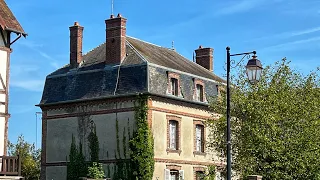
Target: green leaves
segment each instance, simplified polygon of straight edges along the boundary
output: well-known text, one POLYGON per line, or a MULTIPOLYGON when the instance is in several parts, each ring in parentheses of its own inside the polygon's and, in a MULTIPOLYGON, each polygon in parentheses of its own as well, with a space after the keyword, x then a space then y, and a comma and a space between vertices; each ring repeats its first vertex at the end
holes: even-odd
POLYGON ((24 140, 24 136, 21 134, 18 138, 17 143, 15 144, 8 142, 8 155, 11 156, 15 156, 20 155, 21 161, 22 161, 21 166, 21 172, 23 177, 27 180, 36 180, 40 179, 40 168, 41 150, 39 149, 35 149, 35 145, 29 143, 24 140))
MULTIPOLYGON (((261 175, 266 179, 315 179, 319 177, 320 167, 320 92, 319 70, 305 76, 291 69, 287 60, 283 59, 272 66, 268 66, 264 69, 261 81, 256 85, 249 85, 242 69, 232 78, 232 84, 236 85, 231 91, 231 116, 234 117, 231 122, 232 134, 232 150, 233 164, 232 168, 244 177, 250 174, 257 174, 261 175)), ((225 92, 222 91, 221 97, 214 97, 210 105, 213 111, 222 115, 220 119, 212 122, 210 125, 213 130, 210 136, 210 145, 218 152, 222 152, 222 158, 226 152, 226 120, 225 116, 226 112, 226 103, 225 92)))
POLYGON ((131 167, 132 175, 131 179, 135 179, 146 180, 152 179, 154 170, 154 146, 153 137, 149 127, 148 128, 147 115, 148 110, 147 103, 147 96, 139 96, 136 102, 136 107, 135 114, 136 126, 138 128, 134 131, 133 138, 131 138, 129 142, 131 167))
POLYGON ((87 166, 85 160, 85 158, 82 151, 82 145, 80 141, 79 145, 79 149, 76 145, 75 140, 75 138, 72 134, 72 140, 70 150, 69 158, 69 162, 67 162, 67 180, 72 180, 79 179, 79 177, 86 177, 87 175, 87 166))
POLYGON ((103 168, 101 163, 93 162, 91 166, 88 167, 88 177, 91 178, 96 179, 100 179, 104 178, 104 173, 103 168))

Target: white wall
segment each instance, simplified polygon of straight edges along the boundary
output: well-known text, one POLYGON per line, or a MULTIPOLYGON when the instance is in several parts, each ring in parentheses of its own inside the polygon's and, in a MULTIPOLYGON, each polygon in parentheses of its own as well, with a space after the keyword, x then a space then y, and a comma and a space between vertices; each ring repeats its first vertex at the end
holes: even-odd
MULTIPOLYGON (((5 84, 7 83, 6 81, 7 77, 6 76, 7 72, 6 71, 7 63, 7 59, 8 53, 5 51, 1 51, 0 49, 0 74, 5 84)), ((0 155, 2 155, 4 154, 3 149, 4 151, 4 143, 5 125, 5 117, 0 117, 0 155)), ((5 102, 6 98, 6 95, 4 94, 0 94, 0 102, 5 102)), ((6 108, 5 106, 0 104, 0 113, 5 113, 6 108)), ((6 88, 2 86, 2 83, 0 83, 0 89, 4 89, 6 88)))

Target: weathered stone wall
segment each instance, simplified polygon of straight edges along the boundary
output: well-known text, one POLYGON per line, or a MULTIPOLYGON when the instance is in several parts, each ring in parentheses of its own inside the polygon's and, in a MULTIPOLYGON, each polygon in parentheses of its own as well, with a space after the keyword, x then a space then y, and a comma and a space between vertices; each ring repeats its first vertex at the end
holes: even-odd
MULTIPOLYGON (((109 165, 111 176, 113 173, 113 164, 116 159, 116 152, 118 157, 118 152, 120 151, 121 158, 124 158, 124 146, 126 149, 126 153, 128 154, 128 150, 129 130, 131 135, 135 124, 134 118, 133 101, 124 102, 101 104, 95 105, 85 108, 88 113, 82 114, 83 108, 77 108, 73 107, 56 109, 47 111, 46 140, 46 179, 50 180, 55 179, 62 180, 66 178, 66 159, 68 159, 73 134, 75 136, 77 146, 81 141, 83 145, 83 151, 88 161, 90 154, 89 152, 87 136, 89 135, 91 126, 90 121, 93 121, 96 127, 96 131, 99 139, 100 151, 99 157, 102 162, 107 163, 112 163, 109 165), (116 121, 118 121, 118 130, 116 127, 116 121), (119 145, 119 149, 117 147, 117 138, 119 145), (126 142, 125 146, 123 144, 124 139, 126 142)), ((106 175, 108 171, 107 164, 104 165, 106 175)))

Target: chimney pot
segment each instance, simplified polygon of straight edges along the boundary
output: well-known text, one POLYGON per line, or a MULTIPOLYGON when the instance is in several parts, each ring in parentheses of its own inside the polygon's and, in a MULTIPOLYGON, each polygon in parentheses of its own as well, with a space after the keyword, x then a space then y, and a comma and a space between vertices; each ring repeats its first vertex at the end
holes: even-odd
POLYGON ((199 47, 199 49, 202 49, 203 48, 201 44, 199 47))
POLYGON ((110 19, 114 18, 114 15, 112 13, 110 16, 110 19))
POLYGON ((117 16, 118 18, 122 17, 122 16, 119 12, 117 16))
POLYGON ((74 22, 74 26, 79 26, 79 23, 78 22, 74 22))

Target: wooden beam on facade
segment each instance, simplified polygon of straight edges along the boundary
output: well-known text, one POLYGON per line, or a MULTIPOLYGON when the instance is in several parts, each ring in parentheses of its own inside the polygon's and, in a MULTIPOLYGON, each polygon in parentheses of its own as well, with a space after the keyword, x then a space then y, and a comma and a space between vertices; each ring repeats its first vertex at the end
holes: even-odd
POLYGON ((0 73, 0 82, 2 85, 5 90, 6 88, 6 86, 0 73))

